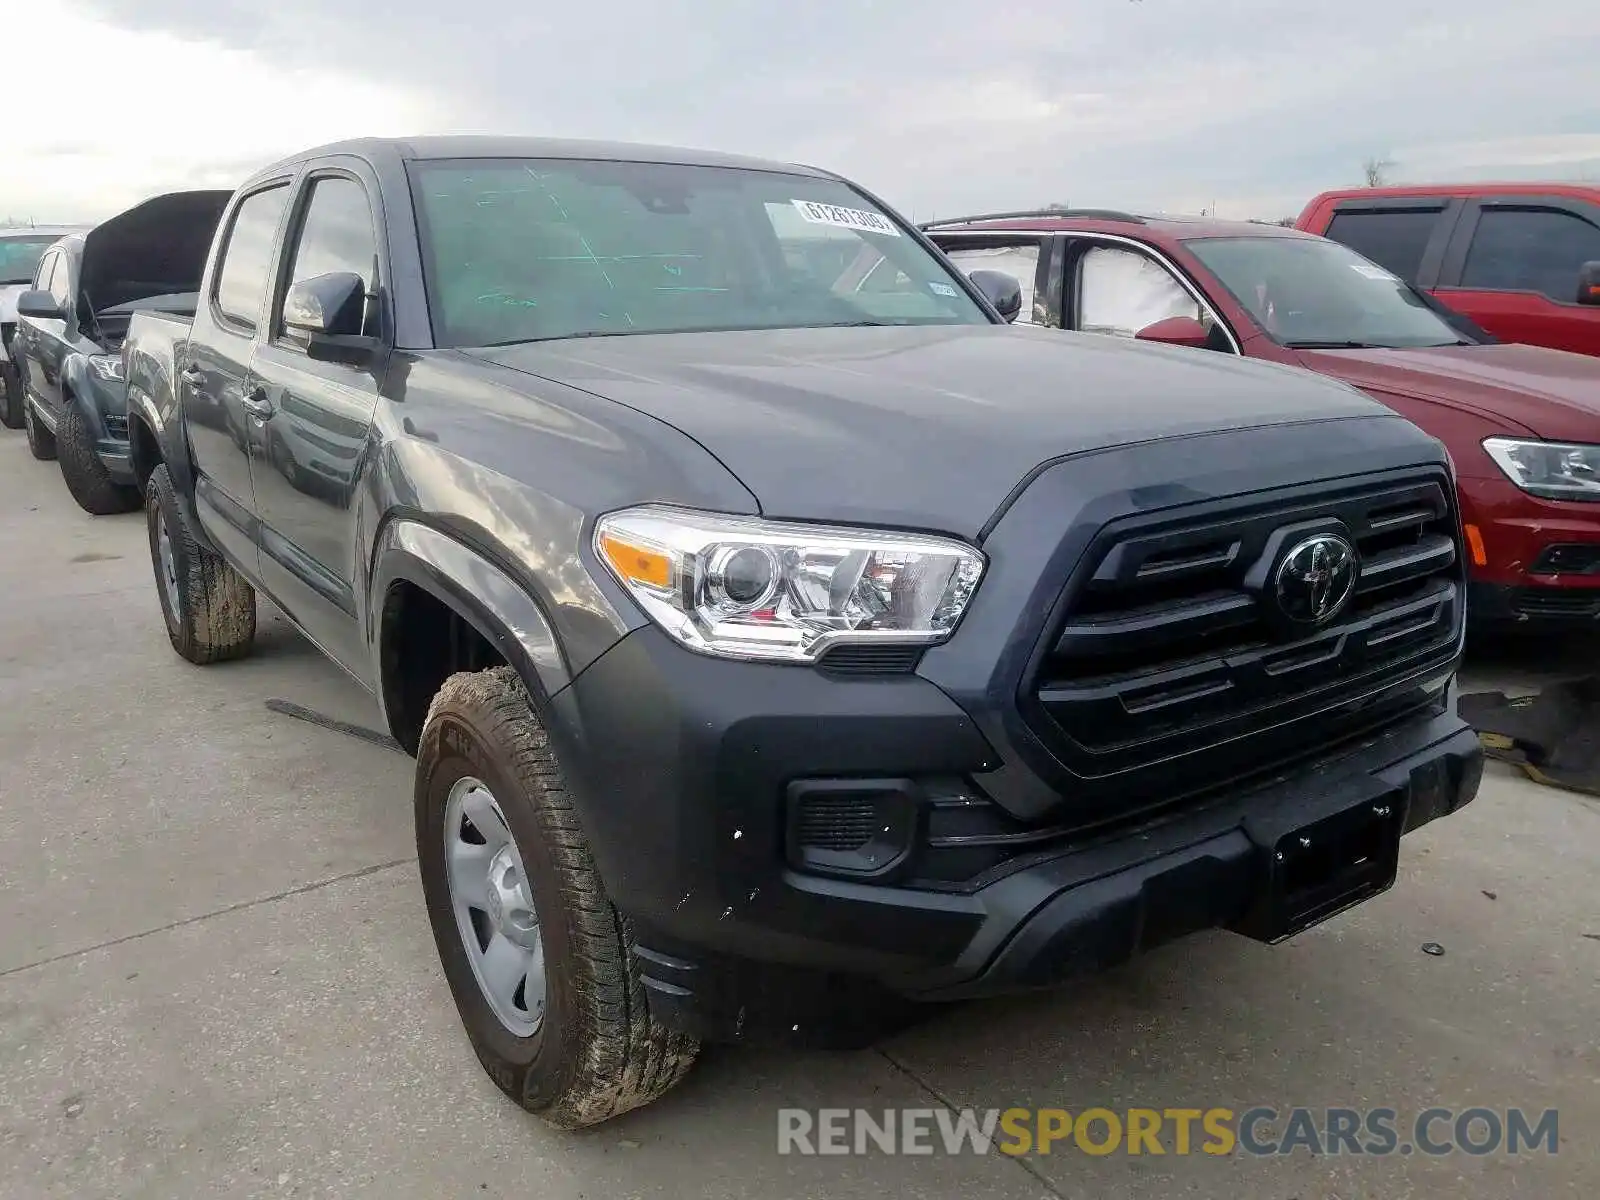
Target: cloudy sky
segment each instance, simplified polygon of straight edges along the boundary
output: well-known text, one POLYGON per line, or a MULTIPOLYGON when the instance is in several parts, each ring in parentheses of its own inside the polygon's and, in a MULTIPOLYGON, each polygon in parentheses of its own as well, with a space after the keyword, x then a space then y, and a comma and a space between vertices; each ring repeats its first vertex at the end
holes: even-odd
POLYGON ((1359 182, 1364 159, 1390 159, 1395 179, 1600 178, 1600 0, 1346 0, 1335 6, 1268 0, 841 0, 826 4, 746 0, 614 0, 566 5, 530 0, 390 0, 370 5, 329 0, 17 0, 3 20, 10 113, 0 124, 0 219, 93 220, 171 187, 229 185, 279 154, 355 134, 514 132, 666 142, 808 161, 855 177, 916 217, 1057 202, 1269 217, 1293 215, 1317 189, 1359 182))

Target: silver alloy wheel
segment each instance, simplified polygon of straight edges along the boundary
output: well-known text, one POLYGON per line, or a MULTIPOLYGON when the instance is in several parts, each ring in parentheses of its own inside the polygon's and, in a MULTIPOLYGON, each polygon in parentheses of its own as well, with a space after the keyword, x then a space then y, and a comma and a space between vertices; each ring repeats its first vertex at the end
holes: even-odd
POLYGON ((520 853, 495 797, 481 780, 464 776, 452 786, 446 805, 444 827, 447 880, 458 931, 481 993, 503 1026, 516 1037, 527 1037, 538 1031, 546 1006, 545 960, 540 925, 520 853))
POLYGON ((179 584, 174 552, 164 513, 157 513, 157 538, 161 572, 161 580, 173 618, 182 621, 182 616, 179 599, 179 584))

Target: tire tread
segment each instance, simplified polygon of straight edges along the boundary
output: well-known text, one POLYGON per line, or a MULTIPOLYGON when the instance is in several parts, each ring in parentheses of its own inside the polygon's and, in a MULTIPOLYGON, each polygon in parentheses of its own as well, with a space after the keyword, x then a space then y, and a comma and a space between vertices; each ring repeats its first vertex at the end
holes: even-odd
POLYGON ((448 678, 432 700, 425 729, 434 728, 436 717, 445 709, 470 710, 481 715, 483 732, 510 753, 507 771, 525 788, 541 834, 558 866, 560 891, 570 911, 578 978, 574 983, 582 1016, 583 1059, 555 1101, 534 1111, 559 1128, 578 1128, 596 1124, 651 1102, 678 1084, 694 1064, 699 1045, 692 1037, 665 1029, 652 1021, 632 949, 633 933, 627 917, 612 905, 602 883, 546 733, 535 716, 526 689, 512 667, 498 667, 482 671, 458 673, 448 678))

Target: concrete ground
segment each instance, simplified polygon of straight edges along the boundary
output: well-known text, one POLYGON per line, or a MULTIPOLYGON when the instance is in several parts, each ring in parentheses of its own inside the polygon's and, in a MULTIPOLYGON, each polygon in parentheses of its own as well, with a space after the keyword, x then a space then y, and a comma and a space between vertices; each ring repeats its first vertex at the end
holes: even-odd
MULTIPOLYGON (((1066 993, 960 1007, 871 1051, 851 1055, 710 1053, 683 1088, 653 1108, 582 1135, 558 1135, 507 1103, 482 1074, 458 1027, 419 899, 411 829, 409 761, 392 751, 268 711, 272 697, 372 725, 371 704, 274 615, 264 615, 256 656, 235 665, 196 670, 172 654, 160 625, 141 516, 90 519, 70 502, 54 465, 33 462, 19 433, 0 436, 0 1197, 544 1197, 1048 1197, 1218 1196, 1246 1200, 1595 1195, 1600 1188, 1600 804, 1536 786, 1495 767, 1474 806, 1406 841, 1400 883, 1387 895, 1276 949, 1224 935, 1196 937, 1066 993), (1071 1149, 1037 1157, 779 1157, 777 1108, 940 1105, 992 1107, 1392 1106, 1407 1120, 1429 1106, 1558 1109, 1562 1143, 1555 1157, 1093 1157, 1071 1149)), ((1472 680, 1526 684, 1600 662, 1593 646, 1547 650, 1543 660, 1505 647, 1472 680)))

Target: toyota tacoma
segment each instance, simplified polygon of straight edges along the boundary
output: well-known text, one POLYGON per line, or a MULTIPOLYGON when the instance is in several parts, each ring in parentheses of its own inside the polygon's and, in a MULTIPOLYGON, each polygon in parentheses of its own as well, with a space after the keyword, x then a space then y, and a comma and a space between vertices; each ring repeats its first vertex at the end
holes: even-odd
POLYGON ((173 648, 198 665, 246 654, 261 593, 372 693, 395 740, 415 757, 414 816, 423 891, 444 972, 479 1060, 509 1097, 561 1127, 590 1125, 655 1098, 684 1076, 703 1041, 860 1042, 916 1004, 1047 986, 1205 927, 1277 942, 1387 889, 1395 879, 1402 835, 1469 802, 1482 775, 1479 744, 1449 703, 1463 637, 1463 571, 1452 472, 1439 442, 1345 385, 1281 366, 1014 327, 1018 283, 998 273, 959 274, 928 239, 870 193, 819 169, 682 150, 527 139, 434 138, 348 142, 307 152, 260 172, 227 205, 192 320, 137 312, 124 344, 133 470, 145 488, 156 592, 173 648), (850 271, 866 244, 888 261, 867 276, 850 271))

